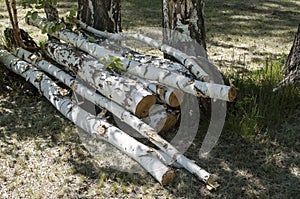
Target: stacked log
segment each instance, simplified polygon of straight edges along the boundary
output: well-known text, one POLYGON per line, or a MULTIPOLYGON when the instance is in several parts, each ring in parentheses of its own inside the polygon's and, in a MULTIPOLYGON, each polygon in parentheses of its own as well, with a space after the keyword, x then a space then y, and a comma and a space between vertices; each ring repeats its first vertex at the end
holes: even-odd
MULTIPOLYGON (((156 66, 144 64, 133 61, 114 53, 95 43, 90 42, 82 35, 77 34, 68 30, 64 29, 53 33, 53 35, 66 42, 71 44, 98 59, 100 59, 109 56, 119 58, 123 66, 123 70, 131 74, 147 79, 155 81, 167 86, 178 89, 196 96, 199 97, 207 97, 215 99, 219 99, 231 102, 235 99, 236 95, 236 89, 232 86, 227 86, 219 84, 210 83, 199 81, 195 79, 192 79, 174 72, 155 67, 156 66)), ((38 27, 39 28, 43 28, 47 30, 51 24, 45 20, 38 17, 34 20, 30 19, 29 23, 38 27)))
MULTIPOLYGON (((13 71, 25 78, 39 89, 45 96, 64 116, 96 138, 103 139, 116 147, 135 160, 161 184, 167 184, 173 181, 175 174, 170 166, 184 168, 212 187, 214 187, 212 175, 181 153, 158 133, 166 132, 175 126, 180 116, 179 108, 183 100, 184 92, 199 97, 210 98, 232 102, 237 94, 233 85, 227 86, 220 83, 211 82, 209 75, 200 67, 209 64, 203 60, 196 60, 175 49, 165 46, 156 44, 154 40, 140 35, 135 35, 134 37, 158 47, 162 52, 168 52, 179 60, 181 64, 162 60, 151 57, 149 62, 136 57, 145 55, 132 54, 135 56, 127 56, 113 51, 93 42, 89 42, 84 34, 76 33, 66 29, 62 29, 50 35, 66 42, 64 44, 54 40, 48 42, 44 47, 43 54, 50 58, 51 62, 46 61, 40 54, 35 54, 20 48, 13 51, 14 55, 6 51, 0 51, 0 61, 13 71), (57 93, 61 89, 53 80, 63 83, 71 92, 76 93, 100 108, 109 112, 136 131, 157 147, 157 150, 144 144, 131 137, 129 132, 125 132, 111 124, 104 117, 100 118, 82 109, 68 96, 57 93)), ((30 24, 45 29, 51 25, 42 18, 38 17, 34 20, 29 20, 30 24)), ((115 34, 116 38, 120 36, 115 34)))
POLYGON ((32 84, 51 102, 53 106, 63 114, 67 118, 81 128, 89 133, 96 138, 99 138, 111 144, 135 160, 159 182, 164 185, 173 181, 175 175, 173 170, 164 164, 161 159, 162 155, 154 149, 143 144, 134 139, 124 132, 108 123, 104 118, 97 118, 84 110, 74 103, 69 97, 61 95, 60 90, 63 90, 56 83, 43 72, 39 71, 28 63, 14 56, 5 50, 0 50, 0 61, 9 69, 28 80, 32 84))

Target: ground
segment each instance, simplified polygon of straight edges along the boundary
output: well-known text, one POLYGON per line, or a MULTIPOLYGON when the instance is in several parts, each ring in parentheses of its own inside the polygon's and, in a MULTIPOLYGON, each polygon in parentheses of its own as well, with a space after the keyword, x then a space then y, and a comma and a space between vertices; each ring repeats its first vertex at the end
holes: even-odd
MULTIPOLYGON (((164 187, 160 185, 146 173, 132 174, 108 166, 111 160, 108 156, 105 160, 95 159, 83 145, 76 128, 59 114, 35 89, 19 77, 0 66, 0 198, 201 198, 297 198, 300 194, 300 135, 300 111, 296 110, 283 113, 280 122, 272 128, 263 129, 251 139, 231 132, 227 127, 224 131, 217 145, 207 158, 199 158, 198 151, 201 141, 201 132, 186 154, 189 158, 193 159, 205 169, 217 176, 220 186, 218 190, 209 192, 199 180, 183 170, 177 170, 178 176, 173 184, 164 187)), ((267 66, 279 57, 289 52, 299 22, 300 8, 300 2, 295 0, 231 1, 211 0, 206 3, 205 11, 206 15, 208 52, 211 60, 223 70, 230 70, 234 68, 253 69, 267 66)), ((149 1, 123 0, 124 31, 133 31, 151 26, 160 27, 160 0, 149 1)), ((6 10, 3 1, 0 1, 0 29, 9 26, 6 10)), ((60 6, 61 15, 74 8, 76 1, 61 1, 60 6)), ((28 26, 22 20, 21 26, 28 30, 34 38, 42 39, 38 30, 28 26)))

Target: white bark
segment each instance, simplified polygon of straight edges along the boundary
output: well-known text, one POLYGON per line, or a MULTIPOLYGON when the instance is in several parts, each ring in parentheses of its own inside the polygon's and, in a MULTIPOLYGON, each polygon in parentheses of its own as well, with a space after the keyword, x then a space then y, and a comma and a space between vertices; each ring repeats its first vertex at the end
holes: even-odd
MULTIPOLYGON (((187 158, 182 154, 174 147, 169 143, 159 136, 155 130, 151 127, 143 122, 139 120, 127 111, 123 111, 119 106, 110 106, 112 105, 109 100, 103 99, 104 107, 108 109, 111 108, 116 109, 114 110, 111 109, 114 114, 118 114, 122 121, 129 124, 132 124, 138 132, 158 147, 171 158, 168 160, 173 160, 175 163, 180 165, 187 170, 198 177, 198 178, 206 183, 210 182, 211 177, 209 173, 197 165, 191 160, 187 158)), ((89 100, 88 96, 90 95, 91 101, 98 99, 98 97, 92 97, 95 96, 95 92, 91 92, 82 87, 77 84, 73 84, 68 80, 63 80, 63 82, 69 82, 71 88, 75 88, 77 92, 81 94, 89 100)), ((43 66, 52 72, 58 79, 61 74, 63 78, 65 77, 62 70, 55 72, 53 65, 45 66, 47 65, 43 66)), ((29 59, 36 60, 31 56, 25 56, 21 54, 20 56, 25 58, 28 57, 29 59)), ((169 163, 171 161, 165 160, 169 163)), ((43 60, 41 63, 45 63, 43 60)), ((44 64, 39 64, 40 66, 44 64)), ((99 99, 99 104, 101 101, 99 99)))
POLYGON ((129 78, 137 81, 142 83, 146 87, 155 94, 156 94, 158 98, 161 103, 164 103, 172 107, 176 107, 180 106, 183 100, 184 94, 183 92, 178 89, 170 88, 153 81, 148 81, 139 77, 125 73, 124 75, 129 78))
POLYGON ((116 147, 139 163, 146 170, 159 182, 162 184, 167 184, 173 181, 175 175, 173 171, 162 163, 160 159, 161 155, 155 150, 139 142, 117 128, 108 123, 105 119, 96 117, 92 115, 73 103, 69 97, 61 96, 59 92, 61 88, 42 72, 38 70, 29 64, 17 58, 4 50, 0 50, 0 61, 8 68, 17 74, 19 74, 41 91, 46 98, 51 102, 54 107, 75 124, 84 130, 90 133, 93 137, 104 140, 116 147))
POLYGON ((156 104, 150 109, 149 116, 143 119, 144 122, 148 124, 152 127, 158 132, 165 132, 175 126, 178 120, 178 114, 168 111, 166 107, 162 105, 156 104))
MULTIPOLYGON (((132 38, 142 42, 163 52, 169 55, 174 57, 182 64, 188 69, 198 78, 205 81, 209 82, 210 78, 208 74, 202 69, 201 64, 201 62, 199 65, 191 59, 191 57, 185 53, 175 48, 165 44, 161 44, 156 41, 153 39, 144 35, 138 34, 126 34, 122 33, 114 34, 101 31, 89 26, 83 22, 81 20, 80 22, 80 26, 84 29, 90 32, 105 38, 116 40, 132 39, 132 38)), ((204 62, 203 65, 205 64, 204 62)))
POLYGON ((60 64, 69 68, 77 68, 76 74, 83 80, 87 82, 105 96, 119 104, 139 117, 145 117, 149 114, 149 110, 156 102, 156 96, 152 93, 147 90, 143 84, 139 82, 119 75, 115 73, 108 72, 103 65, 97 61, 92 59, 87 56, 82 56, 75 53, 72 49, 65 45, 60 44, 51 42, 52 43, 48 43, 46 47, 47 53, 51 58, 60 64))
MULTIPOLYGON (((203 82, 193 79, 191 79, 177 73, 172 72, 158 68, 152 65, 142 64, 128 59, 114 53, 94 43, 89 42, 82 36, 67 30, 62 30, 53 34, 59 38, 64 41, 72 44, 82 50, 88 53, 94 57, 99 59, 105 57, 109 55, 120 58, 122 61, 124 70, 129 73, 146 79, 153 80, 168 86, 179 89, 187 93, 189 93, 198 97, 206 97, 228 101, 233 101, 236 96, 236 89, 232 86, 228 86, 217 84, 203 82)), ((46 21, 41 18, 37 18, 36 20, 30 20, 30 24, 32 24, 40 28, 48 25, 46 21)))
MULTIPOLYGON (((116 103, 105 97, 99 94, 88 88, 79 82, 73 77, 64 71, 52 64, 44 60, 40 59, 40 57, 32 53, 20 48, 15 51, 16 56, 35 66, 39 69, 53 76, 70 88, 75 92, 89 101, 102 108, 106 109, 122 121, 127 124, 135 130, 143 134, 150 131, 155 131, 155 129, 148 125, 131 113, 116 103)), ((170 158, 166 158, 166 153, 164 156, 164 152, 160 152, 164 158, 161 158, 166 165, 173 165, 174 161, 170 158)))

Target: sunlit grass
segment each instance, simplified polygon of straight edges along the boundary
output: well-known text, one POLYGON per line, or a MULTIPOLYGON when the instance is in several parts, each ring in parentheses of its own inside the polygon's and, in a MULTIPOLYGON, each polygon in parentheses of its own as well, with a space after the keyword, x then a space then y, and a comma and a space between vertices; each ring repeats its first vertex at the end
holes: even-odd
POLYGON ((248 138, 253 138, 258 134, 266 131, 266 129, 276 129, 286 118, 290 112, 300 107, 300 95, 299 90, 293 85, 286 86, 274 93, 272 89, 276 88, 283 77, 284 73, 282 66, 284 63, 284 57, 280 57, 269 65, 261 69, 246 74, 244 73, 240 74, 234 73, 231 77, 235 80, 235 84, 238 89, 238 97, 235 103, 229 106, 229 109, 227 126, 229 130, 248 138))

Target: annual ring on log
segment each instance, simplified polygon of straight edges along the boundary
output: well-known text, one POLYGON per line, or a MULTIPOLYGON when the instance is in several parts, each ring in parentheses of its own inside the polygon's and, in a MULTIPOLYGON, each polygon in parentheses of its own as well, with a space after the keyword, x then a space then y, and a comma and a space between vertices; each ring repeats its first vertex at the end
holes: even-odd
POLYGON ((135 114, 138 118, 142 118, 147 116, 149 113, 150 108, 156 103, 156 96, 154 95, 147 95, 149 96, 145 96, 138 104, 136 108, 135 114))

